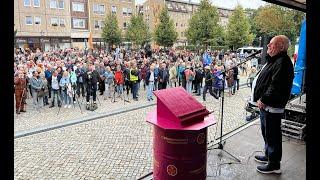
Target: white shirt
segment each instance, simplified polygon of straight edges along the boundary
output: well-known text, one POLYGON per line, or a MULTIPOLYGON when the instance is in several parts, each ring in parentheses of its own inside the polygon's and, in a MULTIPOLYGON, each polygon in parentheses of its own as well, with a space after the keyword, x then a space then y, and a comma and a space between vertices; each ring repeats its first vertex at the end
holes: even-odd
POLYGON ((154 72, 151 71, 150 74, 151 72, 150 76, 149 81, 154 81, 154 72))
MULTIPOLYGON (((256 106, 257 106, 257 102, 253 102, 254 91, 256 84, 258 78, 260 74, 263 69, 267 64, 267 62, 261 69, 259 73, 257 74, 252 83, 252 87, 251 98, 250 103, 256 106)), ((265 109, 267 112, 274 113, 282 113, 284 112, 284 108, 275 108, 270 106, 266 106, 265 109)))

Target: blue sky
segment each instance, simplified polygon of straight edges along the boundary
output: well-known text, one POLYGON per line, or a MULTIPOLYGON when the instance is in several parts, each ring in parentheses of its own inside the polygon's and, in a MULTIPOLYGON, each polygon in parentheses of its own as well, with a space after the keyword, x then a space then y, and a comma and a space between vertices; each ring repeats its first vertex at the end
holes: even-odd
MULTIPOLYGON (((261 0, 210 0, 213 4, 219 7, 222 7, 232 9, 239 3, 241 5, 245 8, 251 8, 256 9, 262 5, 264 5, 267 3, 261 0)), ((141 4, 145 2, 147 0, 136 0, 136 4, 141 4)), ((199 0, 191 0, 191 2, 195 2, 198 3, 201 1, 199 0)), ((187 0, 183 0, 185 1, 187 0)))

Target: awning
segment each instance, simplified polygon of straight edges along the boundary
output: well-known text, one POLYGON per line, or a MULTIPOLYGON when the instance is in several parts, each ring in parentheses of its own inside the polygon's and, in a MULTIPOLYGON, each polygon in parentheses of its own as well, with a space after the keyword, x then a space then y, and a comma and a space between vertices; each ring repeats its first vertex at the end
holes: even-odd
POLYGON ((286 7, 297 10, 301 11, 306 12, 306 0, 263 0, 263 1, 275 4, 286 7))

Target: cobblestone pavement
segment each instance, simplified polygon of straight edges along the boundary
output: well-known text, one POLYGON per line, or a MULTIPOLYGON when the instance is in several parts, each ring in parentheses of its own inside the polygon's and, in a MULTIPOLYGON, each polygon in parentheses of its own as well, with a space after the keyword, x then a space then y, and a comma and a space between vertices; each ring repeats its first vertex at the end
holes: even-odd
MULTIPOLYGON (((14 153, 15 170, 14 168, 15 179, 136 179, 152 171, 152 126, 146 122, 146 114, 157 106, 151 106, 145 108, 82 123, 15 139, 14 144, 15 148, 14 153)), ((250 89, 244 86, 234 95, 229 98, 226 92, 224 107, 224 111, 223 134, 229 132, 246 123, 244 110, 245 100, 249 95, 250 89)), ((15 131, 23 130, 54 123, 59 119, 55 112, 47 112, 53 110, 44 110, 43 115, 35 115, 34 111, 24 115, 15 118, 15 131)), ((109 105, 106 109, 104 105, 95 112, 89 112, 85 110, 82 115, 79 108, 71 109, 61 109, 59 116, 64 116, 58 121, 64 121, 82 116, 89 116, 95 113, 101 113, 104 111, 111 111, 124 106, 139 105, 149 102, 141 99, 141 101, 129 103, 125 105, 121 102, 112 103, 108 102, 101 102, 109 105)), ((207 94, 207 101, 203 102, 200 97, 194 96, 210 110, 214 110, 215 118, 219 119, 220 110, 219 101, 207 94)), ((209 128, 209 133, 208 142, 212 141, 219 136, 220 123, 209 128)), ((143 90, 140 95, 143 96, 143 90)))

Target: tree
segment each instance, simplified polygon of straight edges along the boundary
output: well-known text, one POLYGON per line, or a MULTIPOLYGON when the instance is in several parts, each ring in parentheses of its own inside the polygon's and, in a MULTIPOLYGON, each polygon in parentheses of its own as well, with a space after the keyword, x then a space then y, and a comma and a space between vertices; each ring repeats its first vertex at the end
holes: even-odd
POLYGON ((107 15, 104 26, 102 34, 102 37, 106 43, 107 42, 110 45, 118 45, 121 41, 121 32, 119 28, 118 23, 116 16, 116 15, 109 13, 111 14, 107 15))
POLYGON ((259 28, 261 33, 271 36, 273 36, 281 34, 285 35, 292 41, 290 42, 294 42, 296 41, 296 37, 299 35, 301 22, 304 17, 304 13, 298 13, 297 11, 293 10, 289 10, 286 8, 281 7, 276 5, 269 5, 263 7, 259 9, 256 17, 255 18, 256 24, 257 24, 259 28))
POLYGON ((203 45, 207 46, 208 45, 221 45, 223 37, 223 28, 218 24, 219 20, 219 16, 217 8, 214 6, 212 6, 208 0, 202 0, 200 3, 199 9, 195 12, 189 21, 189 25, 187 30, 186 32, 186 36, 188 40, 192 44, 203 45))
POLYGON ((156 43, 161 46, 168 47, 172 46, 177 39, 178 35, 178 34, 175 30, 174 24, 172 19, 169 17, 167 8, 166 7, 162 9, 162 10, 159 17, 160 22, 159 23, 156 27, 155 30, 155 35, 154 33, 156 43))
POLYGON ((134 46, 140 46, 140 47, 150 40, 151 37, 148 26, 147 25, 143 20, 143 16, 141 15, 135 15, 131 17, 129 26, 128 27, 126 34, 126 39, 134 44, 132 45, 134 46))
POLYGON ((226 39, 229 46, 230 47, 232 47, 232 49, 236 49, 241 47, 245 45, 251 44, 255 36, 251 33, 250 29, 250 25, 248 19, 245 14, 243 9, 239 4, 234 10, 229 19, 229 20, 226 33, 226 39))

